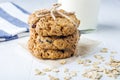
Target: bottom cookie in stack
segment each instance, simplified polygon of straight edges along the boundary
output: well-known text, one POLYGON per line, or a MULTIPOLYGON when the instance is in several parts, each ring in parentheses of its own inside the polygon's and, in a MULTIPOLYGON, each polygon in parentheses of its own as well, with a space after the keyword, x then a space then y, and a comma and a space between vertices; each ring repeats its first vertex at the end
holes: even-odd
POLYGON ((42 48, 35 46, 37 45, 35 41, 35 40, 32 39, 34 38, 30 38, 28 42, 28 47, 33 56, 34 56, 40 59, 58 59, 67 58, 73 56, 75 53, 75 47, 71 48, 73 49, 59 50, 55 50, 41 49, 42 48))

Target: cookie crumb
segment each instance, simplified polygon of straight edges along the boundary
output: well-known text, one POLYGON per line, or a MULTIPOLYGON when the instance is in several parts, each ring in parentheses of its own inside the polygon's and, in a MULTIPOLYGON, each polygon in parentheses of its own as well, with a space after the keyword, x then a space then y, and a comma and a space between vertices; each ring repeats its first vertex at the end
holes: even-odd
POLYGON ((115 59, 112 57, 111 57, 109 62, 108 65, 112 67, 120 67, 120 61, 115 59))
POLYGON ((85 62, 89 63, 93 62, 89 59, 86 59, 85 62))
POLYGON ((64 80, 70 80, 72 78, 70 76, 66 76, 65 75, 64 80))
POLYGON ((108 48, 103 48, 99 51, 102 53, 107 53, 108 52, 108 48))
POLYGON ((54 72, 58 73, 59 71, 59 69, 53 69, 53 73, 54 72))
POLYGON ((76 62, 79 64, 83 64, 83 66, 90 66, 91 64, 89 63, 93 62, 89 59, 87 59, 83 60, 85 59, 81 59, 76 62))
POLYGON ((93 68, 99 68, 99 66, 97 65, 92 65, 93 68))
POLYGON ((70 72, 69 71, 69 69, 68 68, 64 68, 64 73, 70 72))
POLYGON ((80 59, 82 60, 78 60, 77 63, 79 64, 83 64, 84 62, 84 60, 80 59))
POLYGON ((52 80, 58 80, 60 79, 53 76, 49 75, 48 74, 49 79, 52 80))
POLYGON ((98 70, 89 69, 89 71, 85 71, 82 75, 84 77, 94 80, 100 80, 102 76, 99 72, 96 71, 98 70))
POLYGON ((100 55, 94 55, 94 59, 95 57, 96 59, 104 61, 104 57, 100 55))
POLYGON ((61 64, 63 65, 67 63, 67 61, 63 60, 61 60, 60 63, 61 64))
POLYGON ((91 65, 95 66, 93 65, 98 65, 102 63, 98 61, 99 62, 92 62, 94 63, 91 65))
POLYGON ((53 69, 49 68, 44 68, 43 71, 48 72, 49 72, 53 69))
POLYGON ((47 73, 44 73, 38 69, 35 69, 35 75, 45 75, 47 73))
POLYGON ((73 72, 70 72, 71 77, 73 77, 77 76, 77 72, 75 71, 71 71, 73 72))
POLYGON ((117 52, 115 51, 111 51, 111 54, 117 54, 117 52))
POLYGON ((84 64, 82 65, 84 66, 90 66, 91 64, 86 63, 84 64))

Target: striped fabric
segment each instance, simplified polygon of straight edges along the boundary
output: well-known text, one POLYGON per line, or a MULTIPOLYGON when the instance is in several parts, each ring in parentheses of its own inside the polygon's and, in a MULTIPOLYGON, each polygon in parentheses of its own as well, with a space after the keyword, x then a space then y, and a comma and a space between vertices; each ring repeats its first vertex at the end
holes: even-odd
POLYGON ((28 16, 29 13, 17 5, 11 2, 8 2, 0 4, 0 42, 7 41, 15 39, 22 37, 27 36, 29 31, 27 22, 28 16))

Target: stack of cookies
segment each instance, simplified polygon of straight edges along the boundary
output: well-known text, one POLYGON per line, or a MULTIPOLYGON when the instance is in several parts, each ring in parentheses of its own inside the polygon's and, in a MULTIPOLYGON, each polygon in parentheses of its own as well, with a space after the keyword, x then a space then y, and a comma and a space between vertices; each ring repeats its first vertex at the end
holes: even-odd
POLYGON ((67 12, 63 10, 57 10, 58 4, 55 4, 52 9, 48 10, 44 9, 45 10, 39 10, 33 13, 29 16, 29 18, 28 22, 30 26, 30 38, 28 42, 28 48, 31 53, 36 57, 40 59, 59 59, 66 58, 70 57, 74 55, 76 51, 76 47, 79 39, 79 33, 77 29, 78 25, 79 27, 80 22, 76 17, 74 13, 67 12))

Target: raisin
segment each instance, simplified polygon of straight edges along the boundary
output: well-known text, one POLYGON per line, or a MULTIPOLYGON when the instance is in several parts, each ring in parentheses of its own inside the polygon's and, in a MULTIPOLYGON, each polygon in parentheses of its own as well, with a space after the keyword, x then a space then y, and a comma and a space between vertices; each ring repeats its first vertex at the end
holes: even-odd
POLYGON ((33 23, 32 28, 36 28, 36 25, 34 24, 33 23))
POLYGON ((71 54, 71 58, 73 55, 75 54, 71 54))
POLYGON ((62 53, 64 53, 64 50, 61 50, 62 53))
POLYGON ((45 42, 52 43, 52 40, 45 40, 47 41, 45 42))

